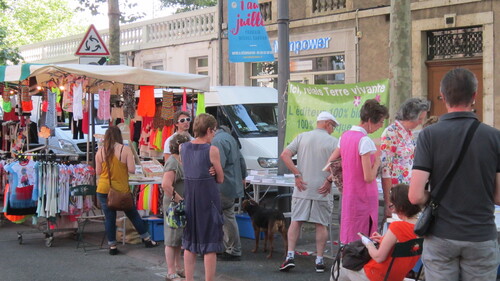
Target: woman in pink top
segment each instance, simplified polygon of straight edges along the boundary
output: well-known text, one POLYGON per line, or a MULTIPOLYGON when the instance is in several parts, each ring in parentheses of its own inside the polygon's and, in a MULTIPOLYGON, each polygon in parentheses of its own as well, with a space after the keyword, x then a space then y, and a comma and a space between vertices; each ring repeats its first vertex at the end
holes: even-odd
POLYGON ((343 133, 339 141, 338 147, 329 158, 329 162, 341 157, 342 161, 343 178, 341 220, 340 227, 340 241, 345 244, 359 239, 358 232, 367 233, 372 233, 377 230, 378 222, 378 191, 376 180, 377 172, 381 162, 375 144, 367 135, 376 131, 382 127, 383 123, 388 117, 388 109, 373 98, 365 102, 360 111, 360 124, 343 133))

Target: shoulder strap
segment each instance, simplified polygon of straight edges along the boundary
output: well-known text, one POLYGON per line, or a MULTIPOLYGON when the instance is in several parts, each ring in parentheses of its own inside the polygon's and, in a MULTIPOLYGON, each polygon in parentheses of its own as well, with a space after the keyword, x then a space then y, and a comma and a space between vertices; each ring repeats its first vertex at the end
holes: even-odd
POLYGON ((440 201, 448 189, 448 186, 452 178, 456 172, 462 161, 474 134, 476 130, 481 123, 476 119, 471 125, 468 130, 462 147, 457 160, 452 168, 443 181, 439 188, 438 188, 434 197, 431 196, 431 200, 433 204, 437 207, 440 201))
POLYGON ((124 146, 123 143, 120 151, 119 159, 121 163, 122 150, 123 151, 124 146))

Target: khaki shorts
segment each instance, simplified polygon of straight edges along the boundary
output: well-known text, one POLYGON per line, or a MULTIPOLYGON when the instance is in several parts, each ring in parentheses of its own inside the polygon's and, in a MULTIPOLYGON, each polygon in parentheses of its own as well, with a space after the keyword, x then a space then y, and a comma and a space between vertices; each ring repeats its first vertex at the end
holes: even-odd
POLYGON ((308 222, 315 223, 327 226, 331 223, 332 214, 333 210, 333 200, 323 201, 314 200, 299 198, 292 198, 291 215, 291 221, 304 221, 308 222))

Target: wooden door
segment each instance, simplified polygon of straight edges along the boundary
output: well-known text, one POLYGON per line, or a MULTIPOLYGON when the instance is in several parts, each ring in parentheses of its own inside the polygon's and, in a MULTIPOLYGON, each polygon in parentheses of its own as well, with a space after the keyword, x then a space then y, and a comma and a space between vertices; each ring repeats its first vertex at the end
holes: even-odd
POLYGON ((431 102, 430 116, 433 115, 440 116, 448 112, 447 111, 444 102, 440 96, 440 82, 443 76, 450 70, 459 67, 465 68, 473 72, 476 76, 478 80, 478 86, 476 100, 473 111, 477 114, 479 120, 482 120, 483 108, 483 95, 482 58, 475 58, 473 59, 466 59, 443 61, 430 61, 426 62, 428 70, 428 98, 431 102))

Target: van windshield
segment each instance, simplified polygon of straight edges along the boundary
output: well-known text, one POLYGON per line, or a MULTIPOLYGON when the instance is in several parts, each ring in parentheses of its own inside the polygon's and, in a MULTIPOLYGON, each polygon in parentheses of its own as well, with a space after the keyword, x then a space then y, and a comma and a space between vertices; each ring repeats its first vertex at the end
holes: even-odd
POLYGON ((229 118, 233 124, 233 126, 241 135, 246 136, 264 135, 269 136, 277 136, 278 127, 277 124, 277 104, 247 104, 239 105, 230 105, 224 106, 229 118))

